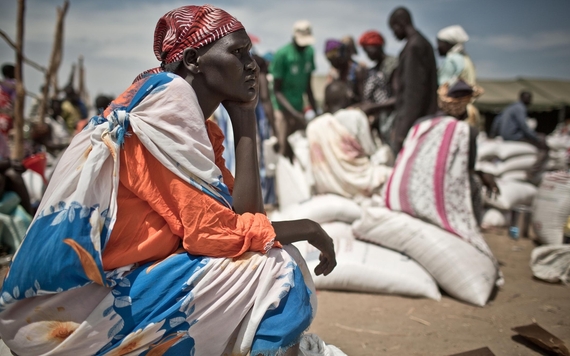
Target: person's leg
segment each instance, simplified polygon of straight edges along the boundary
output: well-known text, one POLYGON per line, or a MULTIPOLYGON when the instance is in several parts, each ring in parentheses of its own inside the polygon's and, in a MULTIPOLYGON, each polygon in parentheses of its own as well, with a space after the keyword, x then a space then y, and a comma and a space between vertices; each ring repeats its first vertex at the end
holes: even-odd
POLYGON ((276 131, 276 136, 278 140, 279 147, 278 151, 281 155, 285 156, 287 144, 288 130, 288 124, 285 117, 284 112, 279 110, 274 111, 275 120, 275 124, 277 132, 276 131))
POLYGON ((532 184, 536 185, 540 184, 541 178, 546 168, 548 162, 549 154, 549 148, 546 143, 545 136, 542 134, 538 134, 540 140, 539 142, 525 141, 535 146, 538 150, 537 154, 537 158, 535 162, 531 168, 527 172, 527 178, 532 184))

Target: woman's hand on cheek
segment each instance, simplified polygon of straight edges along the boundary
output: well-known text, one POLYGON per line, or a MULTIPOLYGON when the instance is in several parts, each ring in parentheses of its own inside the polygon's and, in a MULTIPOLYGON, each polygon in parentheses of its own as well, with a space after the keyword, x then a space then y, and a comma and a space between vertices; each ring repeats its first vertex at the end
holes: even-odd
POLYGON ((245 101, 235 101, 227 100, 222 102, 223 105, 230 114, 237 111, 254 111, 257 105, 259 98, 259 85, 256 79, 256 84, 250 89, 254 90, 254 94, 251 100, 245 101))

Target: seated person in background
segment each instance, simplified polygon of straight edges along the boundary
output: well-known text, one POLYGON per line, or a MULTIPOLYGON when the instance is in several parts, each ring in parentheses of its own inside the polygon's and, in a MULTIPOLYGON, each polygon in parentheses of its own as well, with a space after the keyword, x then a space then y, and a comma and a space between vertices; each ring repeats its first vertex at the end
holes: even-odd
POLYGON ((519 141, 526 142, 533 145, 538 148, 538 153, 536 162, 527 173, 527 179, 533 184, 538 185, 548 160, 549 147, 547 146, 544 134, 537 133, 528 126, 526 122, 527 116, 527 109, 532 101, 532 94, 528 91, 522 91, 519 96, 520 100, 504 109, 495 119, 492 125, 490 135, 492 137, 500 136, 506 141, 519 141))
POLYGON ((31 203, 30 197, 22 176, 26 169, 21 163, 20 161, 11 160, 9 148, 4 135, 0 135, 0 197, 7 191, 13 191, 20 197, 20 204, 28 214, 33 215, 34 213, 31 203))
MULTIPOLYGON (((95 100, 94 105, 95 111, 95 115, 99 115, 103 113, 106 108, 108 107, 113 100, 111 97, 104 95, 98 95, 95 100)), ((89 120, 89 118, 84 118, 79 121, 76 125, 75 132, 74 130, 74 135, 78 134, 87 124, 89 120)))
POLYGON ((334 81, 325 88, 325 100, 324 109, 326 113, 312 120, 307 127, 307 138, 309 142, 312 171, 315 181, 315 187, 317 194, 332 193, 351 198, 357 196, 369 196, 378 191, 391 172, 391 168, 383 165, 372 163, 371 156, 378 150, 371 136, 370 126, 366 116, 360 109, 344 109, 350 104, 350 90, 344 81, 334 81))
POLYGON ((64 90, 65 90, 65 97, 61 104, 62 110, 62 116, 66 123, 69 133, 73 134, 79 121, 88 117, 87 110, 79 95, 72 86, 66 86, 64 90))
POLYGON ((498 188, 492 176, 482 172, 475 171, 475 165, 477 152, 476 139, 478 132, 464 121, 467 116, 466 107, 471 100, 481 94, 482 90, 477 87, 473 88, 461 80, 450 86, 446 83, 438 89, 438 105, 440 110, 435 114, 419 119, 409 132, 398 158, 392 175, 388 181, 385 195, 386 205, 389 209, 404 212, 412 216, 420 218, 460 236, 467 241, 482 242, 478 228, 481 218, 482 207, 481 200, 481 180, 490 193, 498 194, 498 188))
POLYGON ((32 126, 31 135, 32 139, 36 145, 44 146, 46 152, 53 156, 54 158, 58 156, 60 152, 68 146, 71 140, 71 136, 67 130, 66 122, 62 119, 62 100, 52 99, 50 107, 50 115, 45 117, 43 123, 34 123, 32 126))

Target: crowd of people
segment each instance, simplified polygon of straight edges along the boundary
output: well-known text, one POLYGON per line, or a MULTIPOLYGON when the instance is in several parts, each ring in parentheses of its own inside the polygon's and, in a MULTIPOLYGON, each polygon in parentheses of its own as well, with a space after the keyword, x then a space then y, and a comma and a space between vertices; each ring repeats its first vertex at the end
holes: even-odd
MULTIPOLYGON (((72 86, 66 86, 63 97, 50 98, 45 118, 30 117, 30 144, 26 155, 49 154, 53 170, 42 177, 49 182, 40 201, 32 202, 20 177, 26 165, 9 160, 9 133, 14 92, 13 67, 5 66, 0 105, 0 153, 1 189, 16 191, 29 218, 26 236, 14 257, 0 296, 0 336, 16 354, 49 354, 83 353, 119 355, 135 352, 215 354, 294 355, 310 341, 305 333, 315 314, 315 290, 304 260, 291 243, 305 240, 321 252, 314 274, 327 276, 337 265, 332 240, 316 221, 307 220, 269 221, 265 207, 279 208, 269 156, 281 156, 292 162, 298 159, 290 139, 294 133, 306 132, 315 194, 335 194, 348 198, 382 196, 387 207, 435 224, 485 251, 489 250, 477 229, 481 219, 481 186, 491 195, 501 194, 493 176, 476 169, 477 136, 482 124, 474 102, 483 90, 477 86, 475 66, 463 48, 469 37, 459 24, 443 28, 437 35, 437 51, 444 59, 437 69, 433 46, 415 27, 409 10, 399 6, 387 19, 396 39, 407 42, 397 57, 384 53, 385 37, 375 29, 364 32, 356 42, 351 36, 326 41, 324 53, 331 66, 322 107, 318 106, 310 83, 315 69, 312 27, 306 19, 293 24, 292 40, 270 56, 251 55, 252 42, 241 23, 222 9, 208 5, 179 7, 162 16, 156 24, 153 49, 160 66, 141 73, 127 90, 116 98, 98 96, 94 104, 95 117, 89 118, 87 107, 72 86), (374 64, 370 68, 354 59, 359 46, 374 64)), ((548 154, 544 140, 525 125, 526 111, 532 95, 524 91, 519 102, 506 109, 494 123, 492 133, 508 140, 526 140, 548 154)), ((541 169, 538 163, 528 176, 538 183, 541 169)))

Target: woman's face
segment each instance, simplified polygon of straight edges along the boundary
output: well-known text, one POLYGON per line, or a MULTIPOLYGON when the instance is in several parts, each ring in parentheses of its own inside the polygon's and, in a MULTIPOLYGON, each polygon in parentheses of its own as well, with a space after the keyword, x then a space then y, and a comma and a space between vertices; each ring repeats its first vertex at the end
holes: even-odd
POLYGON ((245 30, 241 30, 230 34, 213 43, 198 59, 198 67, 200 71, 202 83, 211 94, 219 97, 220 101, 229 100, 233 101, 248 102, 254 99, 256 94, 257 80, 259 69, 254 59, 250 53, 251 45, 251 41, 245 30))

